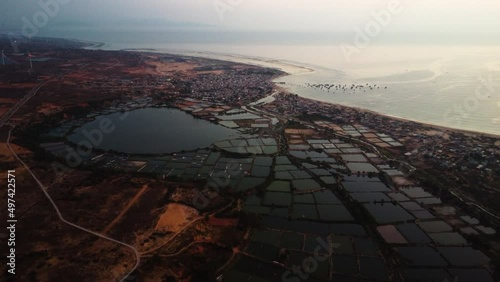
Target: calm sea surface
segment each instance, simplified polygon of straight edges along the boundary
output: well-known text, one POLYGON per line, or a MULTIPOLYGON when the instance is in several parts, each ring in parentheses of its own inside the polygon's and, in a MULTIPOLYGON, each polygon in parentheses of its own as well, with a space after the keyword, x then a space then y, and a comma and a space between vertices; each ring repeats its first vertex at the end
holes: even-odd
POLYGON ((185 54, 243 62, 282 69, 292 75, 275 80, 284 83, 289 90, 304 97, 377 111, 383 114, 449 127, 500 135, 500 45, 487 45, 481 46, 458 44, 438 45, 393 43, 384 45, 374 39, 372 43, 348 57, 340 49, 341 44, 352 44, 348 38, 321 40, 277 39, 267 38, 253 42, 249 39, 237 40, 237 35, 226 35, 218 40, 216 35, 189 35, 177 33, 144 32, 138 34, 133 32, 91 32, 79 31, 59 32, 47 35, 105 42, 103 49, 153 48, 163 52, 185 54), (328 90, 307 86, 310 84, 325 84, 346 85, 347 91, 328 90), (351 84, 365 87, 350 89, 351 84))

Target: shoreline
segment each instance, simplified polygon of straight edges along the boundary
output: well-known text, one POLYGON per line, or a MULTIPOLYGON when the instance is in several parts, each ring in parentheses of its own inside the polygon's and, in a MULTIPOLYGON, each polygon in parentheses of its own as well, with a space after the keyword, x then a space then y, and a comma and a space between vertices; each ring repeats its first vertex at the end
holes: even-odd
MULTIPOLYGON (((368 109, 366 109, 354 106, 350 106, 329 102, 307 97, 303 97, 299 95, 301 98, 309 100, 336 106, 346 108, 363 113, 368 113, 399 121, 404 122, 411 123, 415 123, 425 127, 429 127, 435 130, 444 131, 449 131, 471 136, 482 136, 496 139, 500 139, 500 134, 498 135, 490 133, 486 133, 477 131, 453 128, 419 121, 412 120, 407 118, 399 117, 391 115, 378 112, 368 109)), ((294 95, 295 93, 286 92, 286 94, 290 94, 294 95)))
POLYGON ((244 64, 266 68, 270 68, 284 72, 284 76, 304 74, 305 73, 313 73, 317 71, 311 67, 299 65, 299 62, 289 62, 266 58, 252 57, 242 55, 210 52, 182 50, 163 50, 152 48, 128 48, 124 49, 117 49, 117 50, 129 52, 146 52, 158 54, 165 54, 209 59, 225 61, 227 62, 244 64), (291 69, 297 70, 291 73, 291 69))
MULTIPOLYGON (((294 93, 282 86, 277 84, 275 80, 283 77, 315 72, 318 71, 309 66, 302 66, 297 62, 292 63, 275 59, 252 57, 236 54, 230 54, 199 51, 187 51, 161 50, 154 48, 126 48, 118 50, 129 52, 147 52, 159 54, 166 54, 219 60, 234 63, 240 63, 278 70, 286 73, 270 80, 278 90, 287 94, 297 95, 302 98, 321 103, 348 108, 360 112, 369 113, 404 122, 413 122, 437 130, 458 132, 466 135, 481 136, 500 139, 500 134, 491 133, 474 130, 455 128, 437 124, 415 120, 408 118, 400 117, 357 106, 347 105, 303 96, 297 93, 294 93), (282 68, 287 66, 304 71, 292 72, 282 68), (276 64, 282 65, 282 67, 277 66, 276 64)), ((90 48, 99 48, 105 46, 107 43, 95 42, 91 42, 96 44, 90 48)))
MULTIPOLYGON (((274 82, 277 79, 288 76, 298 75, 287 72, 283 69, 273 68, 285 72, 285 74, 274 78, 271 82, 276 86, 274 87, 281 89, 280 91, 289 94, 297 95, 302 98, 321 103, 343 107, 347 108, 361 112, 369 113, 400 121, 405 122, 411 122, 415 123, 435 129, 435 130, 452 131, 468 135, 472 135, 477 136, 479 135, 496 139, 500 139, 500 134, 496 134, 472 130, 454 128, 436 124, 414 120, 408 118, 400 117, 384 113, 379 112, 369 109, 332 102, 303 96, 297 93, 290 92, 289 90, 282 86, 280 86, 274 82)), ((316 71, 304 66, 298 66, 292 65, 295 67, 299 67, 305 69, 312 71, 306 73, 314 72, 316 71)), ((241 57, 251 60, 256 60, 250 57, 246 57, 241 55, 241 57)), ((242 63, 238 61, 227 60, 230 62, 237 63, 242 63)), ((264 65, 254 64, 261 67, 269 67, 264 65)), ((278 60, 275 60, 276 62, 288 64, 286 62, 282 62, 278 60)), ((203 52, 199 52, 197 53, 203 54, 203 52)), ((170 54, 175 55, 177 54, 167 53, 170 54)), ((213 58, 207 57, 211 60, 213 58)), ((218 59, 223 60, 225 59, 215 58, 218 59)), ((205 54, 210 55, 208 52, 205 54)), ((223 53, 221 56, 225 56, 223 53)), ((191 55, 185 54, 191 56, 191 55)))
POLYGON ((290 92, 289 90, 279 85, 275 84, 275 88, 281 92, 287 95, 298 95, 300 98, 308 100, 335 106, 339 107, 353 110, 362 113, 368 113, 379 116, 403 122, 414 123, 437 130, 444 131, 450 131, 460 133, 471 136, 482 136, 496 139, 500 139, 500 135, 493 134, 489 133, 485 133, 477 131, 460 129, 437 125, 430 123, 422 122, 413 120, 406 118, 394 116, 387 114, 382 113, 372 110, 359 107, 340 104, 321 100, 308 97, 304 97, 295 93, 290 92))
MULTIPOLYGON (((412 120, 407 118, 399 117, 388 114, 382 113, 372 110, 359 107, 340 104, 321 100, 308 97, 304 97, 299 95, 301 98, 321 103, 323 103, 339 107, 347 108, 353 110, 363 113, 368 113, 403 122, 411 123, 415 123, 424 126, 429 127, 435 130, 450 131, 460 133, 471 136, 481 136, 498 139, 500 140, 500 134, 494 134, 471 130, 460 129, 438 125, 430 123, 412 120)), ((296 95, 296 93, 292 93, 286 89, 282 87, 279 88, 284 90, 282 91, 288 95, 296 95)))

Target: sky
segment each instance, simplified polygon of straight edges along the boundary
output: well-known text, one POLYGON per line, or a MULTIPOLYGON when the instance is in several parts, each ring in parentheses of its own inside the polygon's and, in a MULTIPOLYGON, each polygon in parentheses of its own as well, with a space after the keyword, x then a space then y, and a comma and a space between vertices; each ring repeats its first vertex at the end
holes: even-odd
POLYGON ((50 15, 46 28, 56 25, 80 24, 103 27, 134 25, 140 22, 177 29, 185 28, 238 31, 313 32, 351 32, 357 28, 363 29, 372 21, 376 20, 375 14, 389 13, 390 19, 384 28, 384 32, 420 34, 460 34, 492 36, 500 35, 500 0, 481 0, 479 6, 478 1, 462 0, 139 0, 2 0, 0 4, 0 25, 5 28, 22 28, 26 20, 34 23, 34 16, 43 12, 43 3, 57 4, 56 12, 50 15), (391 5, 396 7, 397 14, 387 7, 391 5))

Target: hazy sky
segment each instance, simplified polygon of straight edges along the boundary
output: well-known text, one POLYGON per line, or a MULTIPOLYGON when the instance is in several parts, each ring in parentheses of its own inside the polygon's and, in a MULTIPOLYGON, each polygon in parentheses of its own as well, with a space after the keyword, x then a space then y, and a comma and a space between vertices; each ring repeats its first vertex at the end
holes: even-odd
POLYGON ((33 20, 33 15, 42 9, 39 3, 58 1, 70 2, 60 6, 60 10, 48 21, 52 24, 71 20, 99 25, 104 25, 121 21, 143 19, 160 20, 208 25, 215 29, 246 30, 315 31, 351 31, 356 27, 363 28, 373 17, 372 13, 387 9, 388 3, 396 2, 401 5, 402 13, 392 16, 391 22, 384 31, 423 33, 465 33, 500 34, 500 0, 482 0, 478 1, 462 0, 264 0, 21 0, 2 0, 0 4, 0 23, 10 27, 18 27, 23 24, 22 17, 33 20))

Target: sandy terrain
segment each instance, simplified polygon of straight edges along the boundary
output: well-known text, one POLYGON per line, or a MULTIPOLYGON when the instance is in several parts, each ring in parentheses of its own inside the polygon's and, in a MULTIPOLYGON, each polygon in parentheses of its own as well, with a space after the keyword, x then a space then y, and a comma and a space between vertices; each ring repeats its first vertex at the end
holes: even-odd
POLYGON ((179 204, 173 203, 168 205, 156 224, 155 231, 162 232, 177 232, 183 228, 186 224, 197 216, 198 216, 198 211, 190 207, 179 204))

